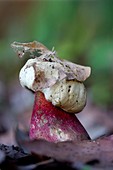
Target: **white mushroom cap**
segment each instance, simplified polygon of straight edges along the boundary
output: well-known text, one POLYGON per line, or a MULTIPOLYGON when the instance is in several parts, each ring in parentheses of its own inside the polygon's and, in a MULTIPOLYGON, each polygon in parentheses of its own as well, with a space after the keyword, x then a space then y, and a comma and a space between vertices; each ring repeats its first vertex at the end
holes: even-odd
POLYGON ((35 92, 37 91, 41 91, 44 93, 45 97, 48 101, 52 102, 53 105, 59 107, 64 110, 71 113, 75 113, 79 112, 85 107, 86 101, 86 90, 83 83, 90 75, 91 70, 90 67, 87 67, 79 65, 69 62, 65 60, 61 60, 56 57, 51 53, 48 54, 50 55, 44 54, 37 58, 37 57, 33 59, 29 59, 20 71, 19 77, 21 85, 30 89, 35 92))

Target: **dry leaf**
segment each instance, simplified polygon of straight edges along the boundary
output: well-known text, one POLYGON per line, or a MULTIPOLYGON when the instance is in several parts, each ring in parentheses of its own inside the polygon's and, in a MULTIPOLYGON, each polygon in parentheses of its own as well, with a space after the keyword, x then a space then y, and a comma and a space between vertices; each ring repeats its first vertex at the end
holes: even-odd
POLYGON ((17 54, 18 56, 18 57, 22 58, 28 51, 32 57, 34 55, 33 52, 37 51, 42 54, 46 52, 47 51, 49 51, 44 45, 39 42, 35 41, 27 43, 25 43, 13 42, 11 45, 11 46, 17 54))
POLYGON ((27 43, 12 42, 11 46, 20 58, 22 58, 25 54, 25 53, 29 52, 32 57, 37 57, 33 52, 37 51, 38 53, 43 54, 38 58, 37 58, 37 62, 50 62, 47 64, 51 63, 51 67, 54 67, 59 70, 59 79, 62 79, 62 74, 66 76, 67 80, 70 80, 75 79, 81 82, 85 81, 90 75, 91 69, 90 67, 83 66, 75 64, 71 62, 64 60, 60 60, 57 55, 55 51, 50 51, 49 49, 39 42, 35 41, 27 43), (55 64, 56 62, 56 66, 55 64), (61 72, 61 76, 60 74, 61 72))
POLYGON ((78 142, 71 141, 55 143, 49 142, 42 140, 38 140, 26 142, 21 143, 24 148, 26 148, 29 152, 54 158, 55 159, 59 161, 62 161, 74 163, 80 162, 83 163, 87 163, 93 161, 93 160, 97 160, 98 164, 103 167, 106 166, 113 166, 113 135, 111 135, 111 136, 98 139, 95 141, 84 140, 78 143, 78 142))

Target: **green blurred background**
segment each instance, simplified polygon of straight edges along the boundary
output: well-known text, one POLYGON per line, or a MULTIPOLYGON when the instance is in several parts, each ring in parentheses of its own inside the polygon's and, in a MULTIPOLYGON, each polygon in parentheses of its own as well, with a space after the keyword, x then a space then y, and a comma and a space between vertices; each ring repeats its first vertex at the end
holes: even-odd
POLYGON ((13 1, 9 0, 0 1, 0 85, 1 91, 0 98, 1 106, 8 104, 10 105, 10 101, 12 92, 10 92, 12 87, 18 86, 19 83, 18 78, 18 74, 20 69, 25 62, 25 59, 19 59, 9 45, 14 41, 25 42, 36 40, 43 43, 45 45, 51 50, 53 46, 60 57, 82 65, 90 66, 92 70, 91 76, 87 80, 85 83, 88 90, 88 95, 90 99, 92 104, 106 110, 112 110, 113 108, 113 43, 113 0, 50 0, 43 0, 37 1, 31 0, 26 1, 22 0, 17 0, 13 1))

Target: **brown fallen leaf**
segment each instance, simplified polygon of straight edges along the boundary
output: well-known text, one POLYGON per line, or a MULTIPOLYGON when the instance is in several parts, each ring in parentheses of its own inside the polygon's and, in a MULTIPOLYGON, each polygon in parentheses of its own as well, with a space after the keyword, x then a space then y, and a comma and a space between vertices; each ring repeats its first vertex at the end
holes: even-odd
POLYGON ((27 43, 25 43, 13 42, 11 45, 11 46, 17 54, 19 58, 20 57, 21 58, 28 52, 32 55, 34 54, 32 53, 37 51, 41 54, 46 53, 44 52, 49 51, 47 47, 45 47, 42 43, 35 41, 27 43))
POLYGON ((26 53, 30 53, 29 56, 34 58, 34 61, 33 59, 28 62, 29 66, 32 66, 36 68, 34 69, 38 69, 42 71, 42 72, 46 72, 42 69, 46 69, 46 71, 50 70, 50 68, 52 73, 52 71, 57 74, 58 74, 57 78, 53 81, 58 81, 58 79, 62 80, 63 79, 66 77, 67 80, 71 80, 75 79, 78 81, 83 82, 90 76, 91 72, 91 68, 86 66, 79 65, 66 60, 61 60, 57 55, 56 51, 52 50, 50 50, 45 46, 42 43, 36 41, 25 43, 15 42, 14 42, 10 45, 21 59, 26 53), (45 61, 47 66, 46 67, 41 66, 42 64, 45 65, 45 61), (36 54, 35 52, 39 53, 41 55, 36 54), (39 66, 40 68, 40 69, 38 68, 39 66), (54 71, 52 70, 54 69, 54 71))
POLYGON ((50 142, 43 140, 40 139, 40 140, 29 141, 21 142, 21 146, 25 148, 28 152, 33 153, 38 155, 42 155, 47 156, 53 158, 58 161, 68 162, 73 163, 80 162, 84 164, 85 163, 92 162, 90 161, 96 160, 100 167, 109 166, 113 166, 113 135, 111 135, 111 136, 98 139, 95 141, 84 140, 80 142, 70 141, 55 143, 50 142))

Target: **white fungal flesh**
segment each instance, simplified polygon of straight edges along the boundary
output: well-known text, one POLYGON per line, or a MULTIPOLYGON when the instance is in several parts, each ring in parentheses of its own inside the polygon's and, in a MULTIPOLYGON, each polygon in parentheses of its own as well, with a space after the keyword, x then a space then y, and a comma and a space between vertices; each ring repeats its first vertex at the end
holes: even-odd
MULTIPOLYGON (((33 84, 35 79, 35 71, 32 65, 28 67, 26 66, 28 65, 24 65, 20 71, 19 76, 20 84, 24 87, 29 87, 27 88, 32 89, 33 84)), ((30 59, 30 61, 28 63, 32 61, 32 59, 30 59)))

